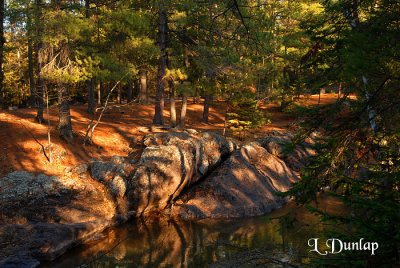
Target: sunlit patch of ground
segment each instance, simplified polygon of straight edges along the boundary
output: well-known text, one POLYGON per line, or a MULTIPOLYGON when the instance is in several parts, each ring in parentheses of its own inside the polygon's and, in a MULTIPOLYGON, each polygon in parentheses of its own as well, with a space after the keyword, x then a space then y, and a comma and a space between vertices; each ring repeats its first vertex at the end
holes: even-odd
MULTIPOLYGON (((145 134, 137 128, 151 126, 153 115, 153 105, 146 105, 132 104, 130 105, 117 105, 107 110, 101 122, 96 129, 94 137, 94 144, 89 146, 83 146, 83 141, 90 118, 86 111, 86 105, 75 105, 71 106, 73 128, 76 136, 73 142, 68 143, 59 137, 56 129, 58 108, 54 107, 50 108, 51 139, 53 144, 53 155, 54 161, 50 164, 43 153, 43 147, 47 148, 48 143, 47 136, 47 122, 40 125, 35 121, 36 109, 19 109, 15 111, 4 111, 0 112, 0 165, 0 175, 2 176, 14 170, 25 170, 36 173, 42 172, 49 175, 59 175, 63 173, 66 167, 88 161, 94 158, 107 159, 114 155, 126 155, 130 154, 134 157, 139 156, 141 148, 140 141, 145 134)), ((224 124, 225 102, 216 101, 210 110, 209 124, 202 123, 202 104, 195 104, 189 99, 186 123, 187 128, 191 128, 203 131, 214 131, 222 134, 224 124)), ((271 123, 249 134, 253 137, 261 136, 272 130, 286 131, 295 119, 289 115, 281 112, 278 105, 272 103, 263 107, 270 115, 271 123)), ((302 105, 317 105, 319 95, 313 95, 306 98, 304 97, 299 100, 302 105)), ((337 98, 337 94, 322 94, 320 104, 333 103, 337 98)), ((164 113, 165 123, 169 124, 169 106, 167 102, 164 113)), ((177 102, 178 115, 179 115, 181 102, 177 102)))

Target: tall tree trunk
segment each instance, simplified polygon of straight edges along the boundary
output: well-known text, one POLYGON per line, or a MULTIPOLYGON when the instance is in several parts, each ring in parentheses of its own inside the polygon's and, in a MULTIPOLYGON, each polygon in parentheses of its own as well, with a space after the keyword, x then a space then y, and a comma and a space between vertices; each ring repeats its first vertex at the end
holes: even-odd
POLYGON ((28 67, 29 83, 30 91, 29 102, 29 106, 33 107, 36 105, 35 102, 35 89, 34 70, 33 50, 33 46, 32 39, 30 38, 28 38, 28 67))
POLYGON ((117 103, 120 104, 121 104, 122 100, 121 95, 121 85, 120 83, 117 87, 117 103))
POLYGON ((34 47, 33 49, 32 30, 32 21, 30 12, 28 10, 27 17, 27 21, 28 49, 28 71, 29 81, 30 93, 29 97, 28 104, 31 108, 36 106, 35 89, 34 67, 34 57, 33 53, 34 47))
POLYGON ((47 124, 47 131, 48 143, 49 159, 48 159, 51 164, 52 162, 52 151, 51 134, 51 125, 50 121, 49 106, 49 91, 46 87, 45 93, 46 101, 46 106, 47 124))
POLYGON ((36 91, 37 115, 36 117, 40 124, 43 122, 44 101, 43 86, 43 81, 41 75, 41 71, 43 64, 42 60, 40 55, 43 49, 43 43, 41 39, 42 33, 39 25, 41 24, 42 16, 42 11, 41 13, 42 5, 42 0, 36 0, 36 19, 35 24, 36 22, 36 37, 37 39, 35 48, 36 60, 36 66, 37 64, 36 70, 37 74, 36 91))
POLYGON ((127 98, 127 103, 128 103, 132 102, 133 98, 133 90, 134 85, 131 81, 129 82, 128 83, 126 88, 127 98))
POLYGON ((70 95, 69 97, 68 87, 65 85, 61 85, 59 92, 61 102, 59 105, 59 118, 58 129, 61 137, 62 137, 68 141, 71 141, 73 138, 73 134, 71 121, 70 108, 69 101, 70 95))
POLYGON ((185 128, 185 123, 187 108, 187 97, 184 93, 182 96, 182 105, 181 109, 180 122, 179 126, 182 128, 185 128))
POLYGON ((321 89, 319 90, 318 101, 318 105, 320 105, 321 97, 321 89))
MULTIPOLYGON (((371 130, 373 134, 376 134, 379 129, 379 127, 376 121, 377 112, 372 106, 368 104, 367 107, 368 118, 371 130)), ((362 76, 362 80, 364 85, 367 104, 371 102, 372 95, 369 91, 369 84, 368 80, 366 76, 362 76)))
MULTIPOLYGON (((88 103, 87 112, 92 115, 94 115, 96 106, 95 95, 94 83, 94 79, 92 78, 87 80, 88 92, 88 103)), ((90 0, 85 0, 85 18, 88 19, 90 18, 90 0)), ((90 39, 91 38, 87 37, 86 41, 89 46, 90 46, 90 39)), ((91 53, 88 54, 91 55, 91 53)))
POLYGON ((140 97, 140 83, 139 78, 134 78, 132 87, 133 87, 132 91, 133 97, 132 95, 133 99, 136 95, 136 99, 139 103, 140 97))
POLYGON ((97 85, 97 91, 96 89, 97 93, 97 103, 100 107, 102 103, 101 102, 101 86, 102 88, 101 83, 100 81, 97 85))
POLYGON ((36 93, 37 113, 36 118, 40 124, 41 123, 42 123, 44 119, 43 120, 44 104, 43 83, 43 82, 39 74, 38 76, 36 86, 36 93))
POLYGON ((4 80, 3 61, 3 53, 5 41, 4 32, 4 16, 5 6, 5 2, 4 0, 0 0, 0 108, 5 106, 4 105, 4 80))
POLYGON ((88 18, 90 17, 90 0, 85 0, 85 17, 88 18))
MULTIPOLYGON (((213 98, 212 93, 208 92, 205 92, 204 97, 203 119, 203 122, 208 123, 209 115, 209 110, 212 99, 213 98)), ((215 72, 211 72, 205 75, 207 76, 207 77, 212 89, 210 90, 214 90, 216 81, 216 74, 215 72)))
POLYGON ((139 103, 147 103, 147 70, 145 69, 141 69, 139 72, 139 78, 140 82, 139 91, 139 103))
MULTIPOLYGON (((182 95, 182 105, 180 115, 179 127, 183 129, 185 128, 185 124, 187 109, 187 103, 188 101, 187 92, 183 92, 182 95)), ((188 47, 185 46, 184 51, 184 64, 187 70, 188 69, 190 68, 190 64, 189 57, 190 53, 188 47)), ((196 96, 195 95, 194 98, 194 102, 196 98, 196 96)), ((196 92, 197 94, 197 89, 196 92)))
MULTIPOLYGON (((347 2, 344 9, 344 15, 347 19, 350 26, 353 31, 357 29, 359 24, 359 14, 358 10, 359 6, 359 1, 352 0, 347 2)), ((377 113, 376 109, 369 104, 367 104, 367 115, 370 127, 373 134, 376 134, 379 129, 379 126, 376 120, 377 113)), ((365 91, 366 103, 370 103, 372 98, 373 94, 370 93, 369 87, 369 83, 368 78, 364 75, 362 75, 361 79, 363 83, 364 89, 365 91)))
POLYGON ((160 56, 158 70, 158 75, 157 79, 158 81, 156 94, 155 105, 155 112, 153 122, 153 124, 158 125, 163 125, 164 123, 163 115, 164 105, 164 77, 166 72, 167 62, 167 37, 168 33, 167 16, 165 9, 161 6, 159 11, 158 30, 158 44, 160 51, 160 56))
POLYGON ((96 105, 95 97, 94 80, 92 79, 88 80, 87 79, 88 87, 88 105, 87 112, 92 115, 95 113, 95 109, 96 105))
POLYGON ((172 128, 176 127, 177 123, 176 114, 176 108, 175 97, 175 93, 174 82, 171 80, 168 81, 170 92, 170 124, 172 128))
POLYGON ((209 109, 212 99, 212 94, 210 93, 206 93, 204 97, 204 101, 203 116, 203 121, 206 123, 208 123, 209 117, 209 109))

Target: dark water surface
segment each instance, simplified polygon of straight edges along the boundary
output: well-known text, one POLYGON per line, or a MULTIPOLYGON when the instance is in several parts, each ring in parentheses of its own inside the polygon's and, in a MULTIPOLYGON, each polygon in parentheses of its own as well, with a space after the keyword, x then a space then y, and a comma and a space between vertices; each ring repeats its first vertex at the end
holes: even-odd
MULTIPOLYGON (((321 233, 327 226, 320 223, 316 217, 303 208, 298 208, 293 204, 289 204, 284 207, 266 216, 226 221, 205 220, 197 222, 190 222, 162 219, 135 220, 108 231, 103 238, 89 244, 77 247, 52 263, 48 263, 43 267, 205 267, 255 267, 295 267, 288 265, 282 265, 282 263, 289 263, 298 266, 306 266, 309 261, 309 249, 307 245, 308 238, 319 237, 321 233)), ((328 210, 336 210, 341 206, 334 200, 325 199, 320 206, 328 210)))

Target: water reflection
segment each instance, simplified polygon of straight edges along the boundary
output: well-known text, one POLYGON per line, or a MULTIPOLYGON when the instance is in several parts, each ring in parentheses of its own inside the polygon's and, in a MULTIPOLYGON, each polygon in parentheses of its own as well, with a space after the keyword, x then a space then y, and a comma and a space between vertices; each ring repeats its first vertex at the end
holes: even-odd
POLYGON ((318 219, 302 208, 297 208, 292 204, 267 216, 231 221, 213 221, 187 222, 168 219, 156 219, 136 220, 108 232, 104 239, 75 249, 58 260, 44 267, 197 267, 206 267, 212 265, 219 267, 228 267, 244 258, 264 260, 263 267, 283 267, 279 263, 303 264, 308 262, 307 255, 307 239, 318 236, 325 227, 318 223, 318 219), (253 249, 257 249, 257 258, 251 255, 253 249))

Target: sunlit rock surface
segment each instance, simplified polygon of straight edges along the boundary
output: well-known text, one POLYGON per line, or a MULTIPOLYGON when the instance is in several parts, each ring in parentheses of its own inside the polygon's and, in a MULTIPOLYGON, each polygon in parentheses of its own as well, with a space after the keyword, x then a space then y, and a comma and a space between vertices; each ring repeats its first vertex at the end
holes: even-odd
POLYGON ((132 201, 134 210, 140 215, 151 211, 164 209, 171 201, 179 196, 182 190, 197 182, 208 174, 225 160, 236 148, 236 144, 215 133, 174 132, 151 134, 145 137, 143 142, 146 147, 138 164, 138 167, 131 181, 131 191, 129 195, 132 201))
POLYGON ((309 139, 298 145, 290 153, 284 154, 284 145, 291 141, 291 135, 276 133, 274 135, 246 144, 236 151, 221 165, 201 183, 187 190, 171 207, 171 215, 185 219, 218 218, 235 218, 262 215, 282 206, 287 200, 276 193, 288 191, 293 183, 299 179, 299 171, 309 156, 315 155, 316 151, 313 147, 315 143, 315 139, 309 139))
POLYGON ((261 215, 280 207, 286 200, 276 195, 277 192, 284 192, 289 190, 292 182, 298 181, 297 175, 286 165, 284 161, 271 154, 267 150, 256 143, 250 143, 238 150, 204 181, 181 196, 179 200, 172 206, 172 214, 186 219, 201 218, 224 218, 241 217, 261 215))
POLYGON ((138 217, 152 211, 162 211, 166 214, 187 219, 243 217, 261 215, 269 212, 282 206, 287 200, 277 195, 278 192, 285 192, 289 190, 292 184, 298 180, 301 167, 305 165, 309 156, 315 155, 316 133, 298 144, 289 146, 294 136, 286 133, 274 132, 256 142, 247 143, 240 148, 234 143, 217 134, 212 133, 180 132, 168 132, 148 135, 144 138, 143 143, 146 147, 139 162, 138 167, 130 183, 129 197, 138 217))

